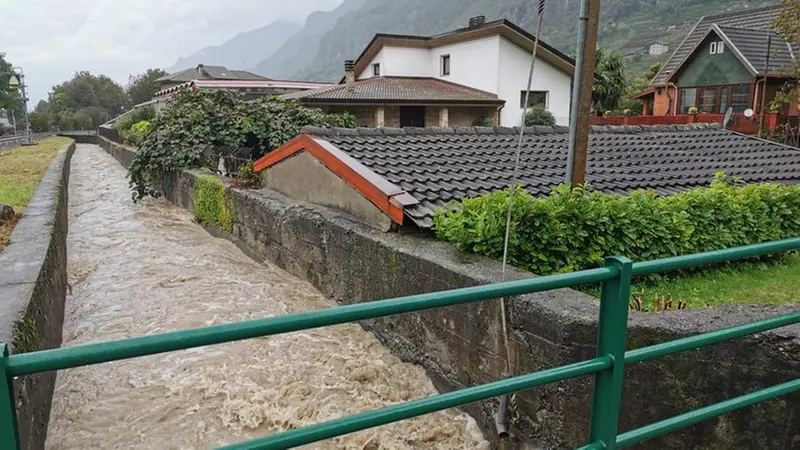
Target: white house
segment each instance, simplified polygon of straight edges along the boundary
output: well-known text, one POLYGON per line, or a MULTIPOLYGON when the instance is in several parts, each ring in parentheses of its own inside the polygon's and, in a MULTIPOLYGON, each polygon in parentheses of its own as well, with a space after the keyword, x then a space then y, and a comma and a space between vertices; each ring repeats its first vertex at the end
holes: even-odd
MULTIPOLYGON (((482 16, 471 19, 468 27, 431 37, 384 34, 377 34, 356 60, 346 62, 346 75, 340 84, 330 88, 287 95, 304 103, 332 111, 347 110, 353 112, 362 126, 457 126, 491 122, 504 126, 520 126, 531 56, 535 37, 507 20, 486 22, 482 16)), ((529 104, 543 103, 560 124, 568 124, 571 86, 574 65, 571 59, 553 47, 540 41, 529 104)))
POLYGON ((668 45, 662 42, 655 42, 650 45, 649 50, 649 56, 659 56, 667 53, 669 49, 668 45))

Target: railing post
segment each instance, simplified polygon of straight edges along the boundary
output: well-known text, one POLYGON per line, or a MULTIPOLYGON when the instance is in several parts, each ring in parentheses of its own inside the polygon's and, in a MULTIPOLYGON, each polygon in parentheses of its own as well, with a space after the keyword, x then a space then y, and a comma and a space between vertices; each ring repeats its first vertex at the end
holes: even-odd
POLYGON ((2 352, 0 355, 0 449, 17 450, 21 448, 19 440, 16 405, 13 387, 13 377, 9 375, 7 368, 7 362, 9 354, 7 345, 0 342, 0 349, 2 352))
POLYGON ((630 293, 632 262, 627 257, 618 256, 606 258, 605 265, 619 268, 619 277, 603 283, 601 295, 598 325, 597 357, 609 355, 613 358, 613 367, 596 373, 590 423, 590 443, 602 442, 605 449, 614 449, 617 435, 623 383, 624 356, 626 348, 628 305, 630 293))

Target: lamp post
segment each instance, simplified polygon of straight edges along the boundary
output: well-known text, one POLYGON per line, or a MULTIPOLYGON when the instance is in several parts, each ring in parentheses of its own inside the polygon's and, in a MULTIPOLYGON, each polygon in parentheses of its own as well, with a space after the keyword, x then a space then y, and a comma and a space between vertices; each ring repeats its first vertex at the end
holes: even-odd
POLYGON ((15 89, 19 89, 22 96, 23 104, 23 113, 26 130, 26 139, 27 143, 31 144, 31 135, 30 124, 28 118, 28 111, 27 104, 28 100, 27 95, 27 87, 25 83, 23 69, 18 67, 12 67, 11 70, 8 82, 8 87, 15 89))

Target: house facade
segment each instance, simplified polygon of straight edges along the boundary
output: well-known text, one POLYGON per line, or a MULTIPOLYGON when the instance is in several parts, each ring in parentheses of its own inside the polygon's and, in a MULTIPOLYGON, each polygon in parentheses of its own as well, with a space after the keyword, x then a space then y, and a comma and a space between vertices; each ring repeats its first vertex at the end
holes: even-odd
MULTIPOLYGON (((480 123, 520 126, 531 56, 536 38, 508 20, 486 22, 482 16, 471 19, 468 27, 435 36, 416 36, 377 34, 357 59, 346 65, 346 75, 340 85, 331 89, 335 94, 313 91, 290 96, 305 104, 329 110, 346 109, 354 113, 363 126, 468 126, 480 123), (334 95, 338 104, 328 103, 334 95), (465 95, 452 95, 458 90, 465 95), (387 92, 402 84, 402 88, 387 92), (368 89, 373 95, 365 95, 368 89)), ((543 103, 561 124, 568 124, 571 87, 574 65, 572 59, 540 40, 529 105, 543 103)))
MULTIPOLYGON (((785 41, 772 27, 774 19, 781 10, 781 5, 704 17, 695 26, 680 46, 654 78, 649 89, 638 96, 645 102, 644 114, 660 116, 688 114, 696 108, 699 114, 724 114, 729 108, 738 114, 750 109, 757 114, 769 112, 769 105, 778 90, 786 83, 797 82, 789 76, 789 69, 796 65, 800 52, 796 45, 785 41)), ((799 114, 798 105, 785 105, 783 114, 799 114)))

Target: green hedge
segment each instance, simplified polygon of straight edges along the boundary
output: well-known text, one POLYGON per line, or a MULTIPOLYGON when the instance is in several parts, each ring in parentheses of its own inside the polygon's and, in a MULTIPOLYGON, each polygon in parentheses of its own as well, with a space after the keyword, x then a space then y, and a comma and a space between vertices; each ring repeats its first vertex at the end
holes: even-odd
MULTIPOLYGON (((743 185, 719 173, 709 187, 701 187, 669 196, 659 196, 651 191, 638 191, 626 196, 612 195, 559 186, 546 198, 536 199, 523 189, 517 190, 509 244, 509 264, 540 274, 571 271, 598 266, 608 255, 624 255, 636 260, 648 260, 800 236, 800 187, 773 184, 743 185)), ((434 222, 437 235, 463 250, 498 258, 502 257, 508 189, 479 197, 468 199, 437 212, 434 222)))

